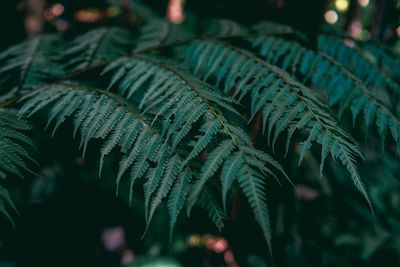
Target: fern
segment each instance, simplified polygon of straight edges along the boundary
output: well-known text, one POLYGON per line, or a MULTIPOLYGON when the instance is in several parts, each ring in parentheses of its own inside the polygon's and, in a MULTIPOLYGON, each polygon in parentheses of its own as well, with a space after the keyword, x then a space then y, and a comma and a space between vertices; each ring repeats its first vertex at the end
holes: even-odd
POLYGON ((44 35, 11 47, 0 54, 0 84, 2 87, 2 95, 0 96, 0 100, 3 101, 11 98, 22 91, 44 83, 50 80, 58 78, 62 75, 62 69, 56 62, 59 51, 63 41, 56 35, 44 35))
MULTIPOLYGON (((220 95, 211 87, 193 77, 178 67, 147 56, 135 56, 127 59, 121 59, 108 66, 104 72, 114 71, 110 87, 118 84, 118 93, 129 99, 136 99, 135 95, 139 94, 143 95, 138 106, 145 113, 155 113, 153 124, 160 117, 163 127, 162 131, 164 136, 171 141, 173 148, 177 147, 182 140, 186 137, 194 126, 196 122, 200 123, 199 129, 200 133, 186 148, 192 147, 184 161, 185 165, 195 158, 211 144, 216 142, 216 138, 225 138, 216 147, 210 151, 194 182, 191 195, 188 201, 188 211, 197 202, 207 182, 222 168, 220 176, 224 188, 223 199, 225 204, 227 192, 235 180, 241 176, 231 170, 248 169, 258 177, 275 174, 266 165, 270 165, 284 174, 280 165, 269 156, 251 147, 251 142, 245 133, 238 128, 228 123, 221 113, 220 109, 230 111, 234 110, 230 105, 231 100, 220 95), (231 159, 239 157, 240 161, 231 159)), ((259 218, 265 218, 268 222, 267 208, 260 208, 262 203, 257 203, 256 213, 259 218)), ((154 183, 145 184, 145 202, 149 202, 150 196, 154 190, 154 183)), ((260 220, 263 231, 269 227, 265 222, 260 220)), ((172 195, 172 200, 180 197, 172 195)), ((260 190, 255 194, 263 194, 260 190)))
POLYGON ((68 71, 76 72, 116 58, 128 54, 133 47, 133 36, 131 32, 123 28, 112 27, 110 28, 101 28, 92 30, 75 38, 69 45, 62 58, 62 61, 66 62, 64 66, 68 71))
POLYGON ((286 152, 295 131, 299 130, 308 131, 308 136, 301 144, 299 164, 302 160, 306 151, 310 149, 313 142, 321 143, 322 148, 320 169, 322 173, 324 162, 330 152, 333 158, 339 159, 349 172, 356 186, 369 203, 367 194, 359 176, 356 165, 356 156, 361 156, 360 150, 352 137, 339 127, 336 122, 324 108, 323 103, 318 100, 312 91, 294 80, 288 74, 245 51, 222 43, 208 42, 196 42, 188 51, 189 63, 193 71, 205 79, 213 77, 216 84, 222 86, 226 94, 231 93, 241 101, 246 95, 251 94, 250 110, 251 114, 250 122, 259 111, 263 116, 263 128, 268 131, 267 135, 269 141, 274 128, 274 134, 272 142, 272 147, 281 133, 288 128, 288 135, 286 141, 286 152))
POLYGON ((347 42, 350 44, 346 45, 345 41, 332 36, 320 35, 318 39, 318 45, 319 49, 332 57, 352 72, 368 86, 378 90, 385 87, 392 95, 398 95, 400 92, 400 86, 392 79, 387 75, 386 75, 376 66, 376 62, 369 58, 357 47, 353 48, 349 47, 351 44, 355 45, 351 40, 347 42))
MULTIPOLYGON (((349 37, 335 34, 321 35, 317 49, 310 49, 309 41, 300 33, 287 26, 266 22, 247 27, 232 21, 215 19, 200 21, 198 29, 185 24, 177 25, 144 16, 149 20, 137 33, 127 28, 98 28, 67 42, 56 35, 47 35, 8 49, 0 55, 0 83, 7 94, 0 95, 2 107, 12 105, 20 97, 24 105, 17 104, 20 115, 29 118, 39 112, 47 114, 47 127, 51 127, 53 136, 68 119, 73 122, 72 135, 80 137, 80 146, 85 156, 92 140, 100 140, 102 145, 99 154, 99 177, 106 166, 105 161, 112 152, 117 151, 118 169, 115 178, 116 194, 128 191, 129 205, 133 200, 133 187, 143 186, 145 220, 148 228, 160 205, 165 203, 170 215, 169 227, 171 236, 183 210, 189 215, 195 205, 202 206, 219 229, 223 227, 230 202, 230 191, 235 185, 240 188, 249 205, 271 252, 271 234, 266 185, 267 179, 284 177, 288 179, 280 163, 254 143, 248 132, 256 132, 260 118, 262 132, 273 153, 279 142, 284 141, 288 166, 293 158, 289 149, 294 145, 297 163, 314 161, 315 143, 319 144, 320 161, 319 170, 321 176, 329 154, 345 168, 336 169, 332 166, 326 174, 337 178, 347 171, 356 187, 369 202, 366 190, 358 174, 357 161, 363 157, 357 142, 340 125, 345 111, 352 113, 353 123, 363 114, 365 131, 373 126, 383 140, 390 133, 400 152, 399 137, 399 121, 394 111, 397 107, 390 97, 400 92, 392 75, 396 75, 396 56, 376 45, 357 42, 353 48, 342 42, 349 37), (381 96, 388 90, 389 101, 381 96)), ((16 119, 10 110, 0 110, 0 177, 9 173, 20 176, 29 169, 27 162, 32 161, 27 151, 31 144, 26 136, 31 130, 27 123, 16 119)), ((0 184, 0 209, 7 218, 11 219, 12 203, 4 187, 0 184)))
MULTIPOLYGON (((31 130, 31 126, 25 121, 18 119, 14 111, 4 109, 0 109, 0 178, 5 179, 9 173, 21 177, 23 177, 21 170, 28 172, 32 172, 25 163, 26 161, 35 162, 28 153, 28 150, 34 148, 31 140, 27 137, 25 133, 31 130)), ((6 188, 0 183, 0 212, 7 218, 10 223, 14 225, 13 219, 10 210, 17 211, 6 188)))
POLYGON ((315 87, 328 93, 328 104, 331 106, 338 104, 340 108, 339 115, 345 110, 352 111, 353 125, 362 111, 364 115, 365 128, 366 134, 372 123, 374 122, 383 141, 389 131, 398 145, 398 136, 400 127, 400 123, 396 115, 391 112, 389 107, 372 94, 361 81, 353 75, 346 69, 327 55, 306 48, 297 43, 274 37, 267 38, 262 37, 251 39, 252 46, 257 49, 264 60, 285 70, 298 78, 301 82, 306 83, 310 79, 315 87))
POLYGON ((195 36, 185 29, 182 25, 174 24, 170 22, 164 20, 158 19, 150 22, 141 28, 140 33, 135 49, 136 52, 141 52, 155 49, 160 48, 174 44, 178 44, 186 42, 193 39, 195 36))
POLYGON ((4 179, 6 176, 6 172, 16 175, 22 178, 23 176, 20 171, 21 168, 26 171, 30 171, 25 162, 27 160, 33 161, 25 147, 32 150, 33 145, 30 139, 23 133, 31 130, 31 126, 27 122, 18 119, 14 111, 4 109, 0 109, 0 142, 1 146, 0 155, 0 178, 4 179))
POLYGON ((203 26, 202 35, 206 37, 212 37, 216 38, 221 37, 237 37, 244 36, 248 34, 249 34, 249 30, 245 27, 233 21, 224 19, 211 19, 207 21, 206 21, 203 26))

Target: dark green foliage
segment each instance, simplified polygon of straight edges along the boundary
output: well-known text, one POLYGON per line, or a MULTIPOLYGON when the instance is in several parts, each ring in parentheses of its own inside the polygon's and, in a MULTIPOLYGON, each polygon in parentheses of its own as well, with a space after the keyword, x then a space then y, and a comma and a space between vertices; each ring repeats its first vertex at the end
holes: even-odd
POLYGON ((62 68, 56 61, 57 60, 59 51, 62 50, 62 39, 56 35, 43 35, 9 48, 0 54, 0 77, 1 93, 0 100, 3 101, 13 97, 21 91, 44 83, 47 81, 60 77, 62 68))
MULTIPOLYGON (((268 38, 260 37, 251 40, 252 45, 258 49, 261 56, 268 62, 272 64, 277 65, 299 79, 301 82, 306 83, 310 80, 315 87, 322 91, 326 91, 328 96, 328 102, 329 106, 339 105, 339 116, 347 109, 352 113, 353 125, 361 113, 363 113, 366 134, 373 124, 378 130, 383 143, 389 131, 396 143, 398 144, 398 138, 400 127, 400 123, 396 115, 390 110, 391 106, 384 103, 373 94, 361 80, 357 78, 341 65, 333 59, 321 52, 311 50, 304 47, 297 43, 274 37, 268 38)), ((397 153, 398 153, 399 146, 397 144, 397 153)))
MULTIPOLYGON (((34 161, 29 154, 33 147, 33 144, 26 134, 33 128, 28 123, 18 118, 13 110, 0 109, 0 177, 3 181, 7 176, 9 174, 18 176, 22 178, 24 174, 20 171, 30 172, 30 170, 25 162, 28 161, 34 161)), ((16 209, 6 188, 0 183, 0 213, 4 216, 13 224, 13 220, 11 215, 9 212, 10 208, 16 212, 16 209)))
MULTIPOLYGON (((365 148, 358 144, 360 136, 348 126, 346 111, 352 114, 353 125, 358 125, 356 120, 362 113, 364 118, 363 131, 375 130, 371 135, 380 137, 389 148, 387 154, 398 149, 400 125, 396 115, 396 104, 376 92, 380 90, 387 96, 397 95, 400 90, 395 78, 396 69, 389 73, 380 67, 395 65, 396 57, 380 51, 377 47, 358 44, 356 49, 346 45, 340 36, 320 35, 317 48, 305 47, 306 37, 287 26, 264 22, 248 28, 227 20, 209 20, 201 24, 200 31, 154 19, 139 29, 121 28, 99 28, 68 41, 59 36, 44 36, 11 48, 0 55, 0 81, 4 86, 6 102, 0 99, 2 106, 14 105, 22 117, 42 119, 41 114, 47 117, 45 124, 53 127, 53 135, 67 119, 73 122, 72 135, 80 135, 80 145, 84 155, 90 150, 89 141, 95 140, 101 144, 99 156, 99 176, 110 166, 104 163, 108 157, 116 159, 118 168, 115 178, 117 192, 129 191, 129 203, 134 199, 134 187, 142 186, 145 219, 148 227, 159 206, 165 203, 170 215, 170 230, 171 234, 185 208, 189 215, 195 205, 204 208, 218 228, 222 228, 232 202, 232 188, 238 188, 246 199, 269 247, 273 235, 267 202, 269 192, 266 187, 272 179, 289 178, 282 167, 295 168, 293 162, 304 163, 295 170, 312 169, 313 176, 328 176, 339 183, 350 180, 371 206, 367 191, 359 174, 358 162, 373 151, 385 157, 385 152, 376 152, 372 140, 365 148), (364 47, 374 56, 374 61, 367 56, 364 47), (16 103, 9 93, 21 100, 16 103), (389 131, 393 140, 386 140, 389 131), (317 157, 319 164, 313 163, 317 157)), ((30 132, 29 128, 22 122, 4 126, 0 130, 14 138, 5 137, 0 153, 10 164, 0 163, 4 170, 16 174, 27 167, 22 160, 30 156, 15 142, 29 143, 21 131, 30 132)), ((9 203, 7 193, 0 195, 9 203)))

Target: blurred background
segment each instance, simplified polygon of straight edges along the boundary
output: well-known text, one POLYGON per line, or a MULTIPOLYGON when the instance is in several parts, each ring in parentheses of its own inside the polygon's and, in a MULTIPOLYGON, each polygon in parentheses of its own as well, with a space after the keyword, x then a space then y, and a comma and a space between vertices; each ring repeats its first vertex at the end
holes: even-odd
MULTIPOLYGON (((201 210, 197 210, 190 219, 180 221, 172 243, 168 244, 168 215, 161 209, 145 238, 141 238, 145 224, 140 208, 142 204, 140 199, 135 200, 135 209, 129 209, 123 199, 118 199, 107 189, 114 180, 98 179, 96 162, 97 155, 82 158, 79 151, 69 149, 78 146, 67 136, 61 136, 48 145, 49 136, 37 136, 40 151, 45 151, 39 160, 42 166, 38 176, 26 180, 23 184, 10 184, 11 192, 20 213, 16 220, 16 230, 9 227, 2 230, 5 240, 0 253, 0 267, 65 266, 141 266, 236 267, 243 266, 256 267, 271 266, 263 241, 248 209, 240 198, 230 212, 230 220, 222 232, 218 232, 201 210), (63 154, 58 151, 68 151, 73 154, 63 154)), ((125 13, 144 6, 175 23, 181 23, 191 14, 203 17, 225 17, 246 25, 267 19, 291 25, 313 38, 322 24, 327 23, 343 29, 356 39, 363 40, 380 41, 400 51, 400 1, 392 0, 144 0, 140 2, 125 0, 7 0, 0 2, 0 52, 10 46, 43 33, 61 32, 66 35, 117 22, 137 23, 126 18, 125 13)), ((320 175, 307 175, 311 168, 306 165, 301 173, 292 173, 290 177, 296 177, 297 185, 293 190, 276 186, 269 198, 275 220, 274 231, 274 254, 276 258, 275 266, 400 266, 400 169, 396 160, 380 162, 377 154, 371 165, 367 162, 361 168, 377 210, 378 226, 374 226, 367 208, 352 187, 343 192, 323 177, 317 180, 312 178, 320 175)), ((111 173, 103 177, 113 177, 111 173)))

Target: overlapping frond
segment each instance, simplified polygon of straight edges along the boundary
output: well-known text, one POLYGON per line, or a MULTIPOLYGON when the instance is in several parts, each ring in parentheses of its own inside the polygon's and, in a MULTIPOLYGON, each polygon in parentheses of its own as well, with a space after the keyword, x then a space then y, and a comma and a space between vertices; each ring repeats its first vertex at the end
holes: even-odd
POLYGON ((0 77, 1 93, 0 100, 8 99, 14 96, 20 91, 43 83, 50 80, 60 77, 63 69, 57 64, 56 60, 59 55, 60 48, 62 45, 62 39, 56 35, 43 35, 13 46, 4 51, 0 55, 0 77))
POLYGON ((318 49, 326 53, 344 66, 356 76, 363 81, 366 86, 374 89, 377 93, 384 88, 392 95, 400 95, 400 86, 389 76, 380 70, 373 58, 374 57, 368 57, 368 54, 362 52, 362 50, 358 48, 356 43, 351 40, 343 39, 328 35, 322 35, 324 34, 318 36, 318 49))
POLYGON ((23 120, 20 120, 16 115, 14 111, 4 109, 0 109, 0 178, 4 179, 6 177, 6 173, 14 174, 22 178, 23 176, 20 171, 22 169, 26 171, 30 171, 25 162, 26 160, 33 161, 28 152, 28 150, 33 148, 33 144, 26 134, 32 128, 29 124, 23 120))
POLYGON ((359 113, 364 113, 365 130, 367 132, 373 123, 377 129, 383 141, 389 132, 397 144, 399 135, 400 123, 396 115, 391 112, 389 107, 387 106, 369 91, 363 83, 346 69, 330 57, 324 54, 306 48, 295 42, 273 37, 259 37, 250 40, 254 48, 258 50, 261 57, 266 61, 283 69, 299 79, 303 84, 310 79, 316 88, 327 91, 328 95, 328 104, 331 106, 338 104, 341 113, 345 110, 351 111, 354 125, 359 113))
POLYGON ((180 24, 174 24, 168 21, 159 19, 160 20, 154 20, 145 25, 140 29, 140 33, 135 48, 135 52, 140 52, 163 47, 174 44, 179 44, 193 39, 196 36, 190 32, 186 30, 184 26, 180 24))
POLYGON ((71 41, 63 55, 62 59, 65 63, 65 68, 70 71, 75 72, 89 67, 98 64, 129 54, 134 45, 132 33, 127 29, 115 27, 108 28, 101 28, 92 30, 75 38, 71 41))
POLYGON ((377 42, 371 42, 360 43, 361 48, 368 52, 373 56, 375 61, 380 68, 384 70, 384 72, 391 74, 395 77, 400 77, 400 55, 394 51, 387 47, 377 42))
POLYGON ((397 76, 400 75, 400 55, 395 51, 389 47, 379 42, 371 40, 367 41, 363 41, 357 40, 339 28, 335 27, 331 25, 324 24, 320 29, 322 33, 337 39, 342 40, 347 40, 347 43, 352 47, 356 48, 356 52, 361 53, 361 55, 367 58, 372 59, 373 63, 376 65, 387 74, 391 74, 395 77, 399 77, 397 76))
POLYGON ((189 64, 193 71, 205 79, 213 78, 215 84, 223 88, 226 94, 230 93, 240 100, 249 95, 251 99, 250 104, 251 121, 258 113, 262 113, 263 129, 267 131, 268 140, 272 140, 272 146, 280 134, 287 130, 287 149, 295 132, 300 130, 307 133, 306 138, 301 142, 300 163, 306 151, 310 149, 314 142, 320 143, 322 148, 321 157, 321 173, 326 158, 330 154, 341 162, 349 172, 356 186, 368 201, 367 194, 359 176, 356 165, 356 157, 362 156, 359 148, 351 136, 338 126, 336 120, 329 114, 324 105, 315 97, 315 93, 289 76, 286 72, 259 59, 248 52, 223 43, 200 41, 192 45, 188 52, 189 64))
POLYGON ((202 36, 209 37, 216 37, 214 38, 223 37, 228 37, 243 36, 249 33, 249 30, 245 27, 234 21, 229 20, 225 19, 209 19, 204 23, 202 32, 202 36))
MULTIPOLYGON (((21 170, 31 172, 25 162, 33 160, 29 154, 29 149, 33 149, 33 144, 26 134, 27 131, 31 130, 31 125, 24 121, 19 119, 14 111, 4 109, 0 109, 0 178, 5 179, 9 173, 21 177, 23 177, 21 170)), ((13 224, 12 216, 9 212, 10 209, 16 211, 16 209, 6 188, 0 183, 0 212, 13 224)))
MULTIPOLYGON (((174 148, 191 133, 198 133, 184 146, 188 152, 184 164, 188 164, 206 151, 206 157, 198 175, 194 177, 194 181, 188 203, 188 210, 198 201, 208 181, 219 173, 223 190, 223 200, 226 204, 227 193, 235 181, 239 180, 241 172, 246 172, 248 182, 269 176, 275 176, 274 171, 284 172, 279 164, 266 154, 253 148, 249 137, 239 128, 227 122, 220 110, 224 109, 230 111, 234 110, 230 105, 232 100, 222 96, 208 85, 175 66, 147 56, 136 56, 132 58, 122 59, 109 66, 105 71, 114 71, 111 86, 118 84, 119 93, 129 99, 136 99, 135 94, 142 94, 141 100, 138 106, 145 113, 155 113, 153 122, 161 119, 163 136, 169 140, 174 148)), ((269 229, 267 207, 265 201, 260 201, 253 206, 259 222, 263 230, 269 229)), ((180 196, 171 195, 172 210, 179 210, 182 206, 180 196)), ((151 183, 145 185, 145 202, 149 202, 151 195, 155 190, 151 183)), ((176 187, 173 192, 185 193, 186 184, 181 181, 176 183, 176 187)), ((255 198, 262 199, 263 188, 257 187, 254 193, 255 198)), ((182 174, 182 179, 190 179, 190 174, 182 174)), ((266 237, 270 238, 269 234, 264 231, 266 237)))
MULTIPOLYGON (((191 176, 191 171, 183 165, 183 160, 177 152, 173 150, 158 132, 157 128, 149 123, 146 118, 136 111, 134 107, 115 95, 105 91, 88 89, 71 84, 59 84, 48 86, 30 93, 24 97, 25 104, 20 111, 23 115, 30 116, 46 107, 51 107, 49 114, 49 124, 54 122, 54 131, 69 117, 74 117, 75 131, 80 131, 81 139, 81 145, 84 151, 91 139, 105 139, 100 155, 100 172, 105 157, 118 147, 124 155, 120 161, 118 174, 116 178, 117 192, 122 178, 128 172, 130 192, 129 200, 132 200, 132 188, 137 180, 144 177, 147 183, 153 185, 152 190, 156 192, 151 203, 149 218, 154 213, 155 209, 169 192, 172 185, 178 179, 186 179, 182 174, 191 176), (153 182, 155 180, 160 182, 153 182)), ((182 190, 173 190, 174 193, 182 190)))

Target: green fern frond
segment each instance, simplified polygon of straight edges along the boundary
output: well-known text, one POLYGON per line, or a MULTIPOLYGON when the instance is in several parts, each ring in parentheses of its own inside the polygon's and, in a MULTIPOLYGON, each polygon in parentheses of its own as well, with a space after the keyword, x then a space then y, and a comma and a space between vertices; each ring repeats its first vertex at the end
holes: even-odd
POLYGON ((263 21, 256 24, 251 27, 252 31, 260 33, 268 34, 269 35, 273 35, 290 34, 296 32, 293 28, 287 25, 269 21, 263 21))
POLYGON ((371 42, 367 42, 359 44, 361 48, 369 53, 373 56, 374 60, 380 68, 384 70, 385 72, 390 74, 394 77, 400 77, 400 55, 391 49, 377 42, 371 42))
POLYGON ((20 169, 31 172, 24 161, 28 160, 34 162, 27 150, 34 147, 31 141, 24 132, 31 130, 31 126, 26 122, 19 119, 13 111, 4 109, 0 109, 0 178, 5 178, 7 173, 13 174, 23 178, 20 169))
POLYGON ((219 38, 220 37, 228 37, 243 36, 247 34, 249 34, 249 30, 245 27, 233 21, 225 19, 208 19, 204 24, 202 32, 202 36, 209 37, 219 38))
MULTIPOLYGON (((172 151, 170 146, 162 145, 161 138, 156 128, 150 125, 147 120, 130 105, 118 97, 105 91, 89 89, 72 84, 58 84, 44 87, 24 96, 25 105, 20 110, 21 114, 30 116, 45 107, 51 106, 49 113, 49 120, 55 120, 55 126, 59 125, 68 117, 75 116, 74 125, 81 133, 81 143, 85 148, 91 139, 98 138, 105 139, 105 143, 101 151, 101 166, 104 157, 117 147, 124 153, 117 177, 117 193, 121 178, 125 171, 130 170, 129 179, 131 189, 139 178, 147 177, 156 169, 160 171, 160 181, 172 183, 177 177, 181 170, 185 170, 177 153, 172 151), (168 151, 168 162, 159 160, 158 154, 164 154, 168 151), (151 163, 155 163, 156 167, 150 167, 151 163), (167 171, 172 168, 179 171, 167 171)), ((133 190, 130 190, 129 199, 131 202, 133 190)), ((157 207, 154 203, 152 210, 157 207)))
POLYGON ((199 206, 207 211, 210 218, 220 231, 223 229, 224 225, 225 215, 218 200, 213 196, 216 195, 210 192, 211 188, 205 188, 200 195, 197 203, 199 206))
POLYGON ((321 143, 322 149, 321 171, 328 152, 335 159, 339 159, 349 172, 356 186, 368 201, 367 194, 358 174, 355 160, 355 156, 361 156, 361 152, 352 137, 339 127, 336 121, 328 112, 322 103, 316 98, 315 93, 292 78, 284 71, 261 60, 246 51, 222 43, 201 41, 194 43, 188 51, 189 65, 198 75, 205 79, 212 76, 216 84, 224 88, 226 94, 231 93, 239 100, 243 99, 246 95, 250 95, 251 99, 250 109, 251 113, 250 122, 259 111, 263 116, 263 129, 267 131, 268 140, 274 131, 272 143, 273 147, 278 136, 286 130, 288 131, 287 142, 287 150, 295 131, 309 132, 307 138, 301 142, 300 163, 304 156, 305 152, 311 148, 313 142, 321 143))
POLYGON ((21 91, 44 83, 59 78, 62 74, 62 69, 56 61, 59 55, 59 51, 62 45, 62 39, 55 35, 43 35, 17 45, 11 47, 4 51, 0 55, 0 82, 2 95, 0 96, 0 100, 6 100, 13 97, 21 91))
POLYGON ((172 187, 171 192, 168 199, 168 209, 171 217, 170 224, 170 238, 172 237, 173 229, 176 223, 178 216, 180 212, 183 208, 186 202, 186 198, 190 190, 190 186, 192 179, 192 173, 186 172, 181 173, 179 179, 177 179, 172 187))
POLYGON ((174 24, 166 20, 154 20, 150 22, 141 28, 135 49, 135 52, 140 52, 155 49, 174 44, 178 44, 192 40, 195 36, 183 27, 185 26, 178 24, 174 24))
POLYGON ((301 82, 306 83, 310 79, 315 87, 328 93, 328 104, 331 106, 338 104, 340 109, 339 115, 345 110, 351 111, 353 118, 353 126, 361 111, 364 115, 365 128, 366 132, 374 121, 382 140, 384 140, 389 131, 397 144, 399 135, 400 123, 396 115, 391 112, 389 108, 370 92, 359 79, 338 63, 327 55, 306 48, 295 42, 273 37, 258 37, 250 40, 253 47, 257 49, 264 60, 283 69, 299 79, 301 82))
POLYGON ((11 212, 16 213, 18 213, 17 209, 14 204, 8 191, 1 183, 0 186, 0 212, 8 221, 15 229, 15 224, 13 218, 13 216, 11 212))
POLYGON ((133 36, 130 31, 122 28, 114 27, 102 28, 92 30, 75 38, 75 39, 71 41, 63 55, 62 59, 66 64, 65 68, 70 71, 75 72, 82 70, 91 66, 94 66, 116 58, 122 56, 129 54, 133 47, 133 36))
MULTIPOLYGON (((233 101, 222 96, 213 88, 173 65, 147 56, 135 56, 128 59, 121 59, 105 68, 105 73, 113 71, 111 87, 118 83, 119 94, 133 100, 140 98, 139 107, 145 113, 155 113, 153 123, 161 122, 163 129, 163 134, 172 144, 173 148, 177 147, 184 138, 197 127, 200 134, 185 147, 189 152, 184 162, 185 166, 200 155, 203 151, 207 151, 206 159, 199 171, 199 175, 195 177, 188 203, 189 211, 198 200, 208 181, 215 177, 220 169, 229 171, 221 171, 220 178, 224 186, 224 206, 226 202, 226 193, 231 187, 234 181, 239 178, 238 173, 230 170, 245 168, 249 169, 260 177, 275 176, 268 166, 272 167, 285 175, 281 166, 268 155, 253 148, 248 136, 237 127, 228 123, 220 111, 224 109, 229 111, 234 109, 228 105, 233 101), (239 156, 241 161, 231 159, 239 156), (135 97, 138 93, 143 97, 135 97)), ((154 190, 150 185, 157 185, 158 178, 156 175, 154 182, 145 187, 145 203, 149 200, 154 190)), ((172 184, 164 184, 168 189, 172 184)))
POLYGON ((358 48, 356 43, 350 40, 343 40, 336 37, 324 35, 320 35, 318 38, 318 49, 324 52, 333 58, 345 67, 366 84, 366 86, 375 89, 377 94, 382 88, 386 88, 391 95, 400 95, 400 87, 394 80, 379 69, 374 61, 373 57, 369 57, 358 48))
POLYGON ((322 33, 337 39, 348 40, 349 43, 356 48, 356 52, 367 58, 372 59, 373 63, 377 65, 385 73, 392 74, 392 77, 398 77, 400 74, 400 56, 391 48, 379 42, 371 40, 367 41, 360 41, 355 39, 350 35, 346 32, 342 31, 340 28, 334 27, 330 25, 324 24, 320 29, 322 33))
MULTIPOLYGON (((25 163, 26 161, 35 162, 29 154, 29 150, 34 148, 32 140, 25 134, 31 130, 31 125, 17 117, 16 113, 12 110, 0 109, 0 178, 5 179, 9 173, 24 178, 20 170, 24 170, 28 172, 32 172, 25 163)), ((15 213, 17 211, 6 188, 0 183, 0 213, 2 213, 12 225, 14 225, 13 218, 10 212, 11 210, 15 213)))

